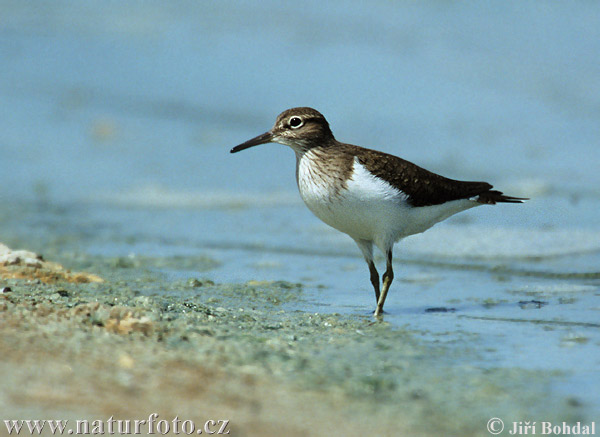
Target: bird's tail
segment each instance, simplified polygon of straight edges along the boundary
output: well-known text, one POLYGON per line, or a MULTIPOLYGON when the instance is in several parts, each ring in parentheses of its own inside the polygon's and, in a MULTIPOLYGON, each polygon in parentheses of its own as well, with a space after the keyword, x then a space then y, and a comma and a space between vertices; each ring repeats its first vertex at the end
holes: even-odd
POLYGON ((530 199, 528 198, 522 198, 509 196, 505 195, 501 192, 496 190, 489 190, 489 191, 479 194, 476 199, 477 202, 483 204, 490 204, 492 205, 498 203, 524 203, 522 202, 530 199))

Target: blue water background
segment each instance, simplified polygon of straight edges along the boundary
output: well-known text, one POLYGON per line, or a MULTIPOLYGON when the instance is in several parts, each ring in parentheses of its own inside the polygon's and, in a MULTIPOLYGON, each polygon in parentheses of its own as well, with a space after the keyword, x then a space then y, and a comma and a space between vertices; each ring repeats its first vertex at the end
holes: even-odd
MULTIPOLYGON (((357 2, 222 1, 218 2, 76 2, 56 0, 51 2, 0 1, 0 175, 0 204, 27 202, 64 207, 59 227, 41 208, 36 216, 24 218, 22 232, 40 236, 48 232, 77 233, 76 251, 110 256, 207 254, 220 262, 219 268, 201 274, 218 282, 284 280, 303 283, 311 301, 303 310, 367 314, 375 304, 365 265, 351 240, 319 223, 301 203, 295 187, 293 152, 274 143, 231 156, 229 148, 269 129, 278 113, 292 106, 313 106, 326 115, 337 139, 393 153, 451 178, 485 180, 511 195, 531 197, 527 204, 477 208, 396 246, 396 279, 387 301, 388 321, 417 330, 437 341, 445 332, 449 342, 469 332, 481 351, 481 366, 510 366, 564 371, 557 389, 599 408, 600 280, 600 4, 596 2, 357 2), (426 313, 432 306, 452 309, 445 313, 426 313), (528 301, 544 301, 540 309, 528 301)), ((169 271, 174 278, 199 275, 193 271, 169 271)))

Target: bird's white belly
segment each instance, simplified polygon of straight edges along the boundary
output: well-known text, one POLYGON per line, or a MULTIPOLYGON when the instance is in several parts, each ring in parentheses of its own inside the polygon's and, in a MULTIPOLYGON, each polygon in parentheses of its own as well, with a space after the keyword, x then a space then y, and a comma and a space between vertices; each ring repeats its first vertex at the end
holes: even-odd
POLYGON ((372 241, 383 250, 401 238, 427 230, 436 223, 456 213, 478 205, 475 201, 466 199, 448 202, 440 205, 417 207, 413 207, 407 203, 408 196, 385 181, 373 175, 355 159, 352 177, 346 182, 345 187, 340 187, 336 190, 333 182, 322 176, 317 179, 314 175, 314 168, 309 171, 310 160, 305 157, 298 162, 298 184, 301 196, 308 207, 316 216, 329 225, 355 239, 372 241))

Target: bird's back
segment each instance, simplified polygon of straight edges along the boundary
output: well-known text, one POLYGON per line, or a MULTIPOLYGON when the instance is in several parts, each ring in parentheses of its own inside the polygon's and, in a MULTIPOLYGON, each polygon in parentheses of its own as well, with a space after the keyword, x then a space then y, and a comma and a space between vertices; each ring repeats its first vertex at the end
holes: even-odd
POLYGON ((356 155, 359 162, 370 172, 376 176, 385 180, 392 186, 406 194, 408 203, 412 206, 416 207, 438 205, 453 200, 468 199, 490 191, 492 185, 486 182, 460 181, 452 179, 436 174, 403 159, 386 153, 351 145, 345 145, 356 155))

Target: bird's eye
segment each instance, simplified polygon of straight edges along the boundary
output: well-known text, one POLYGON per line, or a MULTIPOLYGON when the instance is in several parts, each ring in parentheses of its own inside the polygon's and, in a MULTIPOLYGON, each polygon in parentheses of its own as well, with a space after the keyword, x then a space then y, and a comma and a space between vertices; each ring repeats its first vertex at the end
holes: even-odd
POLYGON ((296 129, 302 126, 303 124, 303 119, 297 116, 294 116, 289 119, 289 125, 292 129, 296 129))

